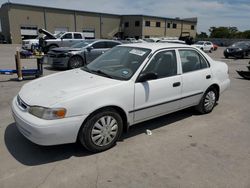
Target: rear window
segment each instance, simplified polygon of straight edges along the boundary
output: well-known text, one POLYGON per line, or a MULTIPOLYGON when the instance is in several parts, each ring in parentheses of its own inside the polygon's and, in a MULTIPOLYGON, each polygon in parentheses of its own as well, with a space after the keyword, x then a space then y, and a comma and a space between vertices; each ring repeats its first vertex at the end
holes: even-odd
POLYGON ((82 39, 82 35, 78 33, 75 33, 74 35, 74 39, 82 39))

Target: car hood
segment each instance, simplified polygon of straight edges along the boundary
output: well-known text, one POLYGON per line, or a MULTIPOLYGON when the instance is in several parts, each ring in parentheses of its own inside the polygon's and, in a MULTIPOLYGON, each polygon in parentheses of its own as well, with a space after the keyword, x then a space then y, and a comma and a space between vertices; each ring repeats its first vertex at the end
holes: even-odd
POLYGON ((77 48, 65 47, 61 47, 57 48, 53 48, 51 51, 50 49, 50 52, 59 53, 63 53, 73 51, 81 51, 81 48, 77 48))
POLYGON ((29 105, 33 106, 37 106, 50 107, 64 101, 78 96, 87 94, 95 92, 112 87, 116 85, 121 83, 123 81, 108 78, 89 73, 80 69, 75 69, 73 70, 67 71, 50 75, 30 82, 24 85, 19 93, 19 95, 23 101, 29 105))
POLYGON ((38 32, 44 34, 49 38, 47 39, 57 39, 53 34, 48 31, 43 29, 39 29, 38 32))
POLYGON ((38 42, 40 40, 36 39, 26 39, 21 41, 25 42, 38 42))

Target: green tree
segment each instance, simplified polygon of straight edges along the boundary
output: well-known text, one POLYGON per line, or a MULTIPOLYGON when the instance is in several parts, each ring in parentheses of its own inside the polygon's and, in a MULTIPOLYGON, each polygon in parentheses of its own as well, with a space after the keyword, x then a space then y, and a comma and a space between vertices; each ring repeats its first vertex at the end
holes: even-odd
POLYGON ((197 38, 208 38, 208 36, 206 32, 201 32, 199 35, 197 32, 197 38))

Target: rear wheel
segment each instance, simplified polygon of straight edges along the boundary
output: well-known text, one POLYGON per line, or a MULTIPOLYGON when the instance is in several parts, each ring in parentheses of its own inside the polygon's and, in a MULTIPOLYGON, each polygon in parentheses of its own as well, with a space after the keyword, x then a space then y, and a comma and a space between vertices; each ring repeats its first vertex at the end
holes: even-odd
POLYGON ((82 66, 83 66, 83 59, 79 56, 74 56, 70 58, 68 64, 68 68, 71 69, 78 68, 82 66))
POLYGON ((197 110, 202 114, 210 113, 213 109, 215 105, 218 98, 218 91, 214 88, 212 87, 208 89, 203 96, 200 102, 196 107, 197 110))
POLYGON ((121 116, 114 109, 110 108, 109 109, 105 109, 91 116, 83 126, 81 130, 80 131, 78 136, 81 143, 85 148, 92 152, 100 152, 109 149, 115 145, 121 134, 123 129, 123 124, 121 116))

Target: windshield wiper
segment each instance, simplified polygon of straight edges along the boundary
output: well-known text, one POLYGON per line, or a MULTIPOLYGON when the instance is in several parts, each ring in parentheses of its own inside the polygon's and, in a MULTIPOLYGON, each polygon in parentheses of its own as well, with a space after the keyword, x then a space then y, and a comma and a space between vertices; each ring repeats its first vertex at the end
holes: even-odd
POLYGON ((91 70, 91 71, 100 75, 100 74, 104 76, 110 78, 114 78, 112 76, 106 73, 101 70, 91 70))

